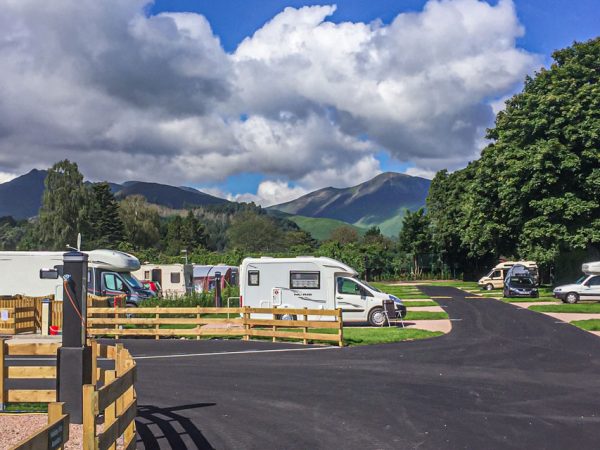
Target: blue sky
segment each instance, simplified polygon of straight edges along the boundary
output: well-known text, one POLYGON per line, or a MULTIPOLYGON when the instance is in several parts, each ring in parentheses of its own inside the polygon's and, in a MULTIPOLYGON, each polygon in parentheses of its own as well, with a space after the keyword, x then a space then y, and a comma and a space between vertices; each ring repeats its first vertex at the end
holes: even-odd
POLYGON ((386 170, 431 178, 439 169, 457 170, 476 158, 487 143, 483 136, 506 99, 521 89, 524 77, 550 62, 551 51, 600 35, 598 0, 563 1, 553 0, 430 0, 342 0, 335 3, 292 0, 80 0, 75 2, 0 1, 0 41, 11 45, 0 45, 0 183, 37 168, 44 169, 65 158, 77 162, 86 179, 118 182, 136 180, 197 187, 216 195, 268 205, 284 202, 326 186, 343 187, 359 184, 386 170))
MULTIPOLYGON (((328 20, 335 23, 348 22, 368 22, 379 20, 386 24, 393 20, 399 13, 420 11, 426 2, 422 0, 339 0, 334 2, 291 0, 262 0, 258 1, 238 0, 156 0, 150 9, 150 14, 156 14, 164 11, 195 12, 202 14, 208 19, 215 34, 220 38, 223 48, 228 52, 233 52, 242 41, 287 7, 298 8, 307 5, 337 4, 338 9, 328 20)), ((552 51, 569 45, 574 41, 583 41, 597 36, 600 29, 600 8, 597 0, 515 0, 517 15, 521 23, 525 28, 525 35, 517 40, 517 45, 530 52, 542 55, 545 64, 549 63, 552 51)), ((229 177, 225 182, 211 185, 233 194, 254 192, 259 183, 266 178, 259 173, 242 173, 229 177)), ((404 171, 413 165, 411 162, 403 162, 395 160, 385 151, 380 151, 375 155, 383 171, 404 171)), ((498 1, 488 1, 494 6, 498 1)))

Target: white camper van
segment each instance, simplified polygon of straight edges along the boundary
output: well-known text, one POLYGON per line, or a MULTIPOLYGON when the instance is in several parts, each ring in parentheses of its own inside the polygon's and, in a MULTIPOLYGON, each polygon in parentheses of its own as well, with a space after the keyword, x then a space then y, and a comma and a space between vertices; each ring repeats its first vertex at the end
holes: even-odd
POLYGON ((139 269, 133 272, 133 275, 140 280, 159 282, 162 294, 166 296, 182 296, 192 292, 193 288, 193 266, 189 264, 143 264, 139 269))
MULTIPOLYGON (((11 296, 19 294, 29 296, 41 296, 54 294, 57 300, 62 300, 63 286, 63 256, 65 252, 31 252, 7 251, 0 253, 0 296, 11 296)), ((88 293, 104 296, 113 296, 127 294, 127 303, 132 306, 153 295, 144 289, 137 279, 130 272, 139 268, 139 260, 131 254, 110 250, 93 250, 85 253, 89 255, 88 266, 88 293)))
POLYGON ((578 279, 575 283, 556 287, 553 292, 555 298, 559 298, 565 303, 576 303, 580 300, 589 300, 600 301, 600 261, 582 264, 582 271, 585 275, 578 279))
MULTIPOLYGON (((363 281, 357 279, 358 273, 351 267, 331 258, 306 256, 293 258, 277 258, 265 257, 244 259, 240 268, 240 303, 244 306, 263 308, 276 308, 342 309, 344 322, 368 322, 375 327, 385 325, 385 317, 383 313, 382 301, 391 299, 395 302, 398 313, 405 317, 406 309, 400 299, 382 292, 363 281)), ((311 320, 332 320, 331 316, 311 316, 311 320)), ((282 312, 281 317, 285 320, 296 320, 295 316, 282 312)))

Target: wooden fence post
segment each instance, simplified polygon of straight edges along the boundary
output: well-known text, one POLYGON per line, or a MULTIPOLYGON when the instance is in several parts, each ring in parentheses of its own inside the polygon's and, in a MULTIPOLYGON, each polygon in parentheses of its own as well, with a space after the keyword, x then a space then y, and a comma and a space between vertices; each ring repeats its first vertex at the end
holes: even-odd
MULTIPOLYGON (((272 342, 277 342, 277 340, 275 336, 277 330, 277 326, 273 324, 272 329, 273 333, 272 342)), ((275 313, 275 308, 273 308, 272 320, 274 321, 277 320, 277 316, 275 313)))
POLYGON ((0 339, 0 411, 4 410, 5 396, 5 391, 4 380, 6 375, 5 364, 6 345, 4 339, 0 339))
POLYGON ((196 328, 196 340, 199 340, 200 338, 200 323, 201 315, 200 313, 201 307, 199 306, 196 307, 197 311, 196 318, 197 319, 196 328))
MULTIPOLYGON (((303 315, 303 319, 305 322, 308 321, 308 316, 306 313, 303 315)), ((304 327, 303 330, 306 335, 308 332, 308 327, 304 327)), ((303 344, 308 344, 308 339, 307 341, 306 336, 303 340, 303 344)), ((307 308, 308 307, 304 307, 305 311, 307 308)))
MULTIPOLYGON (((117 419, 117 414, 116 403, 112 403, 105 409, 104 414, 105 418, 104 425, 104 429, 109 428, 117 419)), ((106 375, 105 382, 108 384, 113 381, 116 377, 116 370, 106 371, 106 375)), ((111 450, 116 450, 116 442, 107 447, 111 450)))
POLYGON ((338 307, 337 312, 338 312, 337 317, 338 322, 339 326, 338 333, 338 344, 339 348, 344 346, 343 335, 343 328, 342 309, 338 307))
POLYGON ((250 318, 249 307, 245 306, 247 307, 244 307, 243 318, 243 324, 245 332, 245 334, 243 338, 243 340, 248 341, 250 337, 250 326, 249 322, 250 318))
POLYGON ((160 318, 160 313, 158 312, 159 308, 158 304, 155 308, 156 309, 155 318, 156 320, 157 318, 157 322, 155 326, 155 332, 156 332, 155 336, 155 340, 159 340, 160 336, 159 335, 160 326, 158 322, 158 321, 160 318))
MULTIPOLYGON (((54 402, 48 404, 48 424, 51 424, 61 419, 64 413, 64 402, 54 402)), ((62 443, 69 441, 69 426, 65 426, 63 430, 62 443)), ((61 450, 65 447, 61 446, 57 447, 56 446, 57 450, 61 450)))
POLYGON ((96 416, 98 407, 97 394, 94 385, 84 385, 83 390, 83 450, 96 450, 96 416))

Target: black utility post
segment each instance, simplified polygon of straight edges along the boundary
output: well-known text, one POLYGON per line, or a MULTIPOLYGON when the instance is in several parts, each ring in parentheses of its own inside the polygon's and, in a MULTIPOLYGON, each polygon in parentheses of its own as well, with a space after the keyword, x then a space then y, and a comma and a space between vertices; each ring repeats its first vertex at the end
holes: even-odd
POLYGON ((63 306, 63 339, 62 346, 58 352, 58 376, 57 381, 58 401, 65 402, 66 411, 70 416, 71 423, 82 424, 82 395, 83 385, 92 383, 92 360, 91 347, 86 346, 86 328, 85 324, 87 301, 87 287, 88 255, 74 251, 63 254, 64 269, 63 306))
POLYGON ((217 307, 221 307, 222 305, 221 292, 221 272, 217 271, 216 273, 215 271, 215 306, 217 307))

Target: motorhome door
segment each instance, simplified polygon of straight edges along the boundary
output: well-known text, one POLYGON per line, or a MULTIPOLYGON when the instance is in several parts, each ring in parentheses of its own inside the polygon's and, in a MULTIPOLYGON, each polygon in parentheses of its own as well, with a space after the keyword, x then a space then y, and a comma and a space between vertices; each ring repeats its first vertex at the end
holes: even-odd
POLYGON ((368 296, 373 296, 353 279, 345 277, 336 277, 336 303, 337 307, 342 309, 345 320, 352 319, 361 319, 365 316, 367 304, 368 296))

